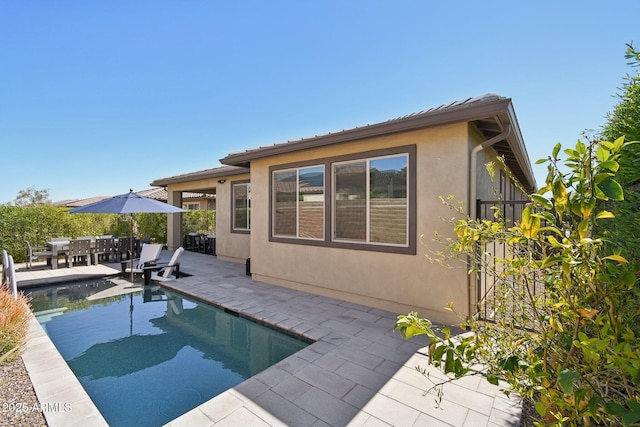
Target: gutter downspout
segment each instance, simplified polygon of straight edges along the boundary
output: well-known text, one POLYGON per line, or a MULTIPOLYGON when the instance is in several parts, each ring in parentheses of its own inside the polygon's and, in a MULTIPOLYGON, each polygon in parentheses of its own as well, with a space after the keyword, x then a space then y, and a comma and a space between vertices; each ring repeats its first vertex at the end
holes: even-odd
MULTIPOLYGON (((477 165, 477 154, 481 151, 507 138, 512 133, 512 126, 508 123, 501 133, 474 147, 471 151, 469 159, 470 163, 469 168, 470 173, 468 190, 469 198, 468 202, 469 210, 469 217, 473 220, 475 220, 477 215, 476 208, 477 186, 477 178, 476 173, 477 165)), ((468 308, 471 316, 474 312, 476 303, 473 301, 474 296, 477 301, 476 289, 472 289, 472 275, 468 275, 468 286, 467 290, 468 308)), ((469 264, 470 266, 472 261, 468 257, 469 264)))

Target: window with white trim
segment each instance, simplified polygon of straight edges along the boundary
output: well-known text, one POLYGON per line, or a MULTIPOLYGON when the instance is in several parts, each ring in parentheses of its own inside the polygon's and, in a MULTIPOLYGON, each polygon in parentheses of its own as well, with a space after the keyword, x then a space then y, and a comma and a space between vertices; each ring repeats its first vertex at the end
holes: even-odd
POLYGON ((240 183, 232 183, 232 231, 250 231, 250 196, 251 184, 247 182, 240 183))
POLYGON ((307 239, 324 239, 324 223, 325 211, 324 188, 325 184, 324 175, 324 166, 313 166, 280 170, 273 173, 272 178, 273 199, 272 226, 273 235, 277 236, 307 239))

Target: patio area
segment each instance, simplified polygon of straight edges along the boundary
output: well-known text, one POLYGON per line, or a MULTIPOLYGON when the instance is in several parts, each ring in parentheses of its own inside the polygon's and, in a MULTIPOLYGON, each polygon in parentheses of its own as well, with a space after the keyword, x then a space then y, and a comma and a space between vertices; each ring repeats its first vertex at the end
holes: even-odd
MULTIPOLYGON (((427 370, 434 381, 446 379, 439 371, 428 366, 424 339, 406 340, 393 330, 397 314, 365 306, 254 281, 246 275, 244 265, 220 261, 214 256, 185 251, 181 259, 180 271, 191 275, 168 283, 168 287, 270 325, 312 339, 315 343, 172 421, 169 426, 249 425, 254 426, 385 426, 516 426, 520 424, 521 407, 518 396, 507 397, 498 389, 479 376, 463 378, 444 385, 442 400, 438 406, 436 392, 424 393, 433 384, 414 368, 418 365, 427 370)), ((49 426, 107 425, 37 322, 32 321, 29 341, 23 357, 40 402, 73 403, 74 411, 46 414, 49 426)), ((119 272, 120 264, 28 271, 20 269, 16 274, 19 286, 51 284, 90 275, 104 275, 119 272)))

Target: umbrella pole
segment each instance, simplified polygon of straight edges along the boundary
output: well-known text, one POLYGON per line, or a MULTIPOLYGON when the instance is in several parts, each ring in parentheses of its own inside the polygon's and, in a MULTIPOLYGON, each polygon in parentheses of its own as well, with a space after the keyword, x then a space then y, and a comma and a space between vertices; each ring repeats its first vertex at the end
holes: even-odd
POLYGON ((133 284, 134 281, 133 260, 133 225, 134 227, 133 218, 133 212, 131 215, 130 240, 130 268, 131 272, 130 275, 130 279, 133 284))

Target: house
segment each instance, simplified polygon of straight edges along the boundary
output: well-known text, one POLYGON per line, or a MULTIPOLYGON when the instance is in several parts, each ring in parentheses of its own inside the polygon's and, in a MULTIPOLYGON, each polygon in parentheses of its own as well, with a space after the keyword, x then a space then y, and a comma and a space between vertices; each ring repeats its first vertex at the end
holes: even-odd
MULTIPOLYGON (((223 167, 155 180, 151 185, 167 187, 169 204, 180 206, 183 192, 204 192, 217 194, 217 256, 223 260, 243 262, 250 258, 251 277, 257 280, 400 313, 415 311, 438 322, 455 322, 458 318, 443 308, 453 301, 458 312, 464 315, 471 313, 477 299, 476 286, 464 267, 446 269, 425 259, 425 254, 443 248, 431 238, 437 233, 445 237, 452 236, 451 226, 442 220, 455 214, 441 203, 440 197, 453 195, 473 218, 476 214, 476 200, 495 200, 497 191, 504 200, 521 200, 535 188, 535 180, 511 100, 494 94, 487 94, 371 125, 232 153, 221 159, 223 167), (493 183, 483 165, 501 156, 511 173, 498 169, 493 183)), ((168 226, 169 246, 177 247, 182 240, 179 215, 174 215, 168 226)))

